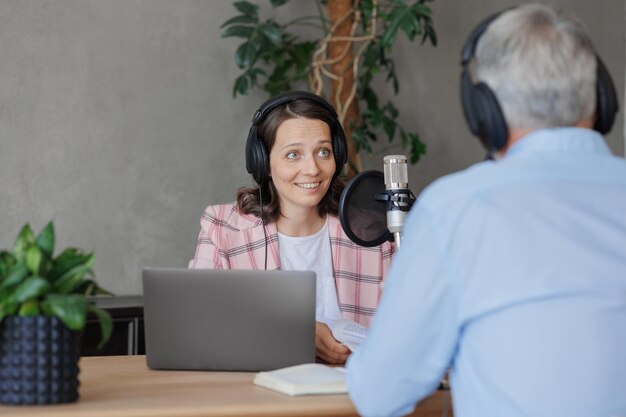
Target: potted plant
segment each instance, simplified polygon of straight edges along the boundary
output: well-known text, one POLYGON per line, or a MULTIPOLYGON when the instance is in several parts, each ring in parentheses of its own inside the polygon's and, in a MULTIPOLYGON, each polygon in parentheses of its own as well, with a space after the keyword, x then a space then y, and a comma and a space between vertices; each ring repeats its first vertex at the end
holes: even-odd
POLYGON ((72 402, 78 400, 78 366, 81 332, 85 325, 88 312, 94 313, 99 320, 102 334, 100 345, 106 342, 112 332, 112 320, 107 312, 89 303, 85 297, 97 294, 109 294, 94 281, 92 267, 95 254, 68 247, 57 256, 53 256, 55 239, 54 226, 50 221, 36 237, 28 224, 22 228, 12 250, 0 250, 0 403, 11 404, 48 404, 72 402))

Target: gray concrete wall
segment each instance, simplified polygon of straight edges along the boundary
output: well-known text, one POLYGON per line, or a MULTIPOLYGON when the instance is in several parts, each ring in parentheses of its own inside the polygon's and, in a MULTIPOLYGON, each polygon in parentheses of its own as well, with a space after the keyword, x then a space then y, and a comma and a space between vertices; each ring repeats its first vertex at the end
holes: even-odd
MULTIPOLYGON (((244 167, 243 148, 251 115, 266 95, 260 91, 234 101, 230 91, 237 70, 233 58, 237 40, 221 40, 219 25, 235 13, 230 1, 183 0, 1 0, 0 11, 0 247, 10 247, 22 224, 29 221, 37 231, 51 218, 57 226, 57 247, 74 246, 96 251, 95 271, 102 285, 118 294, 141 293, 140 272, 142 266, 185 266, 194 251, 200 216, 206 204, 233 200, 236 187, 250 183, 244 167)), ((396 101, 405 128, 419 131, 428 146, 428 155, 409 172, 416 193, 439 176, 467 167, 484 156, 477 141, 467 133, 458 102, 459 50, 471 28, 485 15, 514 2, 510 1, 450 2, 439 0, 433 3, 435 22, 440 42, 437 48, 400 41, 394 49, 402 91, 396 101)), ((585 21, 598 50, 614 76, 619 92, 624 91, 624 2, 620 0, 563 0, 556 2, 571 9, 585 21)), ((618 126, 607 139, 614 153, 624 153, 623 120, 620 115, 618 126)), ((364 158, 369 168, 381 169, 382 154, 364 158)), ((303 0, 292 0, 294 9, 311 6, 303 0)))

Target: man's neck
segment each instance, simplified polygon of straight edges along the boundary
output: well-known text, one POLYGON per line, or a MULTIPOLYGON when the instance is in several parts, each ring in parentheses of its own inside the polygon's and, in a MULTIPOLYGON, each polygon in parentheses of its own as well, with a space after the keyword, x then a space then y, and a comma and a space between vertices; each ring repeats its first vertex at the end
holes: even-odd
MULTIPOLYGON (((522 138, 532 132, 539 129, 509 128, 509 135, 506 146, 501 150, 498 153, 500 157, 504 156, 510 148, 522 138)), ((593 128, 594 123, 594 119, 583 119, 573 126, 574 127, 585 128, 589 129, 593 128)))

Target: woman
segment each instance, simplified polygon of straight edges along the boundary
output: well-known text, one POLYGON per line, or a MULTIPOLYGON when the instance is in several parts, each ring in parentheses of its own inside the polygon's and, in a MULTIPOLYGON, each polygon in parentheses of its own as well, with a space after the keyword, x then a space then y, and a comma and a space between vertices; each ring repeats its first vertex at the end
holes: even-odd
POLYGON ((316 336, 316 355, 328 363, 344 363, 350 352, 348 348, 335 340, 327 324, 343 318, 352 320, 365 326, 369 325, 379 300, 381 282, 390 264, 394 246, 388 243, 372 248, 361 247, 350 241, 343 231, 337 216, 339 199, 343 185, 338 177, 347 159, 347 149, 344 133, 332 106, 318 96, 305 92, 290 92, 268 100, 256 112, 246 146, 246 167, 255 180, 256 187, 239 189, 236 203, 210 206, 204 212, 195 256, 188 266, 194 268, 313 270, 317 275, 316 336))

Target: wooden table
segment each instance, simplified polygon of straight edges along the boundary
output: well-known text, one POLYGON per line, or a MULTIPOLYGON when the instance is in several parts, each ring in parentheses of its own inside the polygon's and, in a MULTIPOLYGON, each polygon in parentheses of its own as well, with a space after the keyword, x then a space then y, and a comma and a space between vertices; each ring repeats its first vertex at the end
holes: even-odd
MULTIPOLYGON (((291 397, 251 384, 255 373, 228 372, 156 371, 147 368, 144 356, 108 356, 104 357, 83 357, 80 362, 80 398, 77 403, 47 406, 0 406, 0 415, 22 416, 105 417, 182 416, 186 417, 207 416, 358 416, 347 395, 334 395, 291 397)), ((414 416, 441 416, 442 410, 450 404, 449 391, 439 391, 418 405, 414 416)))

